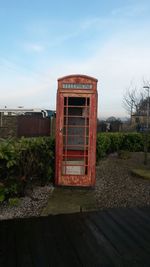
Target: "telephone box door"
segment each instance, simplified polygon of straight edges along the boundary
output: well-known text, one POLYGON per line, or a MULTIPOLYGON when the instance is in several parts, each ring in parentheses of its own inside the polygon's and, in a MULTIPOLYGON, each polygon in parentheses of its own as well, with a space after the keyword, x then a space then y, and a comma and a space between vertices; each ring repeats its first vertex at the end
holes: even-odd
POLYGON ((67 185, 92 185, 92 156, 90 156, 93 136, 92 131, 93 119, 92 121, 93 110, 91 109, 92 103, 92 98, 90 94, 84 96, 80 95, 68 96, 62 93, 59 97, 59 107, 63 112, 59 113, 59 128, 57 129, 58 133, 57 132, 59 142, 58 151, 59 156, 58 165, 58 178, 59 184, 65 185, 67 181, 67 185))

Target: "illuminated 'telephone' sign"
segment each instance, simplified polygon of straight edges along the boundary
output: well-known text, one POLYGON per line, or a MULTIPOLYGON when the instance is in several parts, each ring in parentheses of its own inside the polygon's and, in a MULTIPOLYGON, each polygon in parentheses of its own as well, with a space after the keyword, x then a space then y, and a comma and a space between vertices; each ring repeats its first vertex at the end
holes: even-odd
POLYGON ((66 89, 71 89, 69 88, 74 89, 92 89, 92 84, 84 84, 70 83, 63 83, 63 88, 66 89))

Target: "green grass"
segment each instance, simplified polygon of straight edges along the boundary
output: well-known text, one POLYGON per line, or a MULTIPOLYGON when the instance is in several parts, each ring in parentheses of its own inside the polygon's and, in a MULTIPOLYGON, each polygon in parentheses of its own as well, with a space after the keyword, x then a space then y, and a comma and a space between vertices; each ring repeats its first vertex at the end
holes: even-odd
POLYGON ((146 169, 134 169, 131 171, 132 173, 133 174, 140 177, 145 179, 149 179, 150 181, 150 170, 146 169))
POLYGON ((17 206, 20 204, 20 199, 18 198, 9 198, 9 201, 8 202, 10 207, 17 206))

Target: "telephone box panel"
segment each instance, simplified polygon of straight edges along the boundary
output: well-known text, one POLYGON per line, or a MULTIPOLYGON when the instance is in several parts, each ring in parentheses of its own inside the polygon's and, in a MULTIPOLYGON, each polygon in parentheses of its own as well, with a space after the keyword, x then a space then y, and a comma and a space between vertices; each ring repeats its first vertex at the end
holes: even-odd
POLYGON ((95 176, 96 154, 96 138, 97 116, 97 79, 88 76, 82 75, 71 75, 58 79, 57 101, 56 118, 56 170, 55 183, 56 185, 73 186, 95 186, 95 176))

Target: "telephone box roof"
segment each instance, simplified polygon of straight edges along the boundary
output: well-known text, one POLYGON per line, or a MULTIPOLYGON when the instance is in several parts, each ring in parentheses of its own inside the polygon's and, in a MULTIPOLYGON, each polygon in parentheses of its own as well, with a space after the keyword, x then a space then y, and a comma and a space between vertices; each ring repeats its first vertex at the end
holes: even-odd
POLYGON ((73 75, 69 75, 58 78, 58 81, 68 78, 79 77, 80 77, 93 80, 96 82, 97 82, 99 81, 95 78, 87 75, 77 74, 71 74, 73 75))

